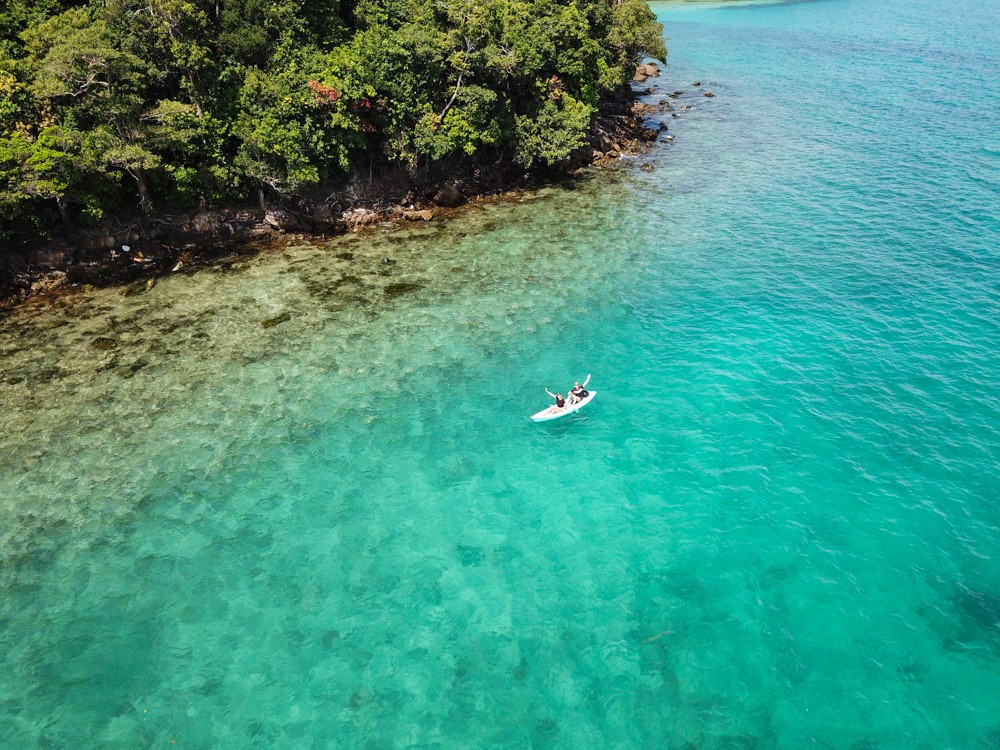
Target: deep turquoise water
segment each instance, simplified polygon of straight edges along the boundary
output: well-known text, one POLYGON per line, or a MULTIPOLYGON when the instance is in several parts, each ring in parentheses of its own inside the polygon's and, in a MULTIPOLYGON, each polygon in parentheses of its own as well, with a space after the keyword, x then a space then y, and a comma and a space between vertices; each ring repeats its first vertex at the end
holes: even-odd
POLYGON ((1000 36, 997 4, 834 0, 791 5, 654 5, 668 29, 672 59, 659 85, 696 108, 668 121, 677 141, 647 156, 656 169, 605 175, 516 204, 478 208, 453 223, 303 248, 163 281, 140 297, 98 291, 55 310, 22 313, 0 325, 0 748, 208 748, 447 747, 628 748, 1000 748, 1000 36), (541 427, 526 418, 547 402, 542 387, 563 388, 590 372, 599 397, 580 415, 541 427), (259 323, 287 310, 292 319, 269 329, 259 323), (117 341, 111 352, 89 346, 97 335, 117 341))

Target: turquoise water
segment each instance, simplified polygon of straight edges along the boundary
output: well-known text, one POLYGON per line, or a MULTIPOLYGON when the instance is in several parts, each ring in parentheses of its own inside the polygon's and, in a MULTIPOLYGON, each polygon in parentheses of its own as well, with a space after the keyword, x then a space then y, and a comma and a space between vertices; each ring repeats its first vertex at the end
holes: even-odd
POLYGON ((167 280, 138 297, 106 290, 0 321, 0 748, 602 747, 635 748, 1000 748, 1000 190, 1000 9, 994 4, 834 0, 797 5, 654 4, 670 36, 671 62, 658 84, 695 108, 667 121, 677 140, 641 158, 653 171, 628 170, 470 212, 455 222, 301 247, 167 280), (563 388, 590 372, 599 397, 581 414, 543 426, 526 418, 548 402, 541 387, 563 388), (267 329, 259 323, 287 312, 290 319, 267 329), (99 336, 116 342, 110 351, 90 345, 99 336))

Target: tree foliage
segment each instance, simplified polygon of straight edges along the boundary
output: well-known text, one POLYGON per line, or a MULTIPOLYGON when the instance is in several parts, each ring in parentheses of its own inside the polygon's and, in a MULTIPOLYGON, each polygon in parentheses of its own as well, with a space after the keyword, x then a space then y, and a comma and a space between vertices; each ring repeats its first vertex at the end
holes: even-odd
POLYGON ((643 0, 91 0, 6 0, 0 20, 0 238, 37 234, 59 215, 66 221, 97 220, 110 211, 196 206, 244 199, 262 190, 280 196, 346 180, 358 167, 395 161, 415 170, 432 161, 501 148, 526 166, 558 163, 581 144, 601 96, 626 83, 641 56, 665 57, 662 30, 643 0))

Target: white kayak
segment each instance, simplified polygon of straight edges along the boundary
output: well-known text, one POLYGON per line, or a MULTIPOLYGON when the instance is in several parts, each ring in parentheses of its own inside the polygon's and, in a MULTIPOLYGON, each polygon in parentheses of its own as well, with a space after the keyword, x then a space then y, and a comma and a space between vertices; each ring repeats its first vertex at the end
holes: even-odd
POLYGON ((586 397, 577 403, 571 404, 567 401, 565 406, 560 409, 554 407, 550 407, 531 416, 531 419, 536 422, 541 422, 548 421, 560 418, 576 412, 588 404, 596 395, 597 391, 590 391, 586 397))

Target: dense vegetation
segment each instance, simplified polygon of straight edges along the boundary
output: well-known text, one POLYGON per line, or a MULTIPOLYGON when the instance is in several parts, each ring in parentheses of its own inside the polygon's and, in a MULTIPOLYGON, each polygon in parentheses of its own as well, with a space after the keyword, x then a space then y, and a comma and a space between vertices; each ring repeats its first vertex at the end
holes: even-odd
POLYGON ((62 222, 99 222, 108 212, 197 207, 262 197, 286 196, 320 185, 344 183, 357 170, 392 161, 414 171, 430 161, 488 150, 502 151, 525 166, 557 163, 581 144, 601 95, 625 84, 642 54, 663 58, 662 30, 643 0, 131 0, 4 0, 0 13, 0 237, 8 242, 42 234, 62 222))

